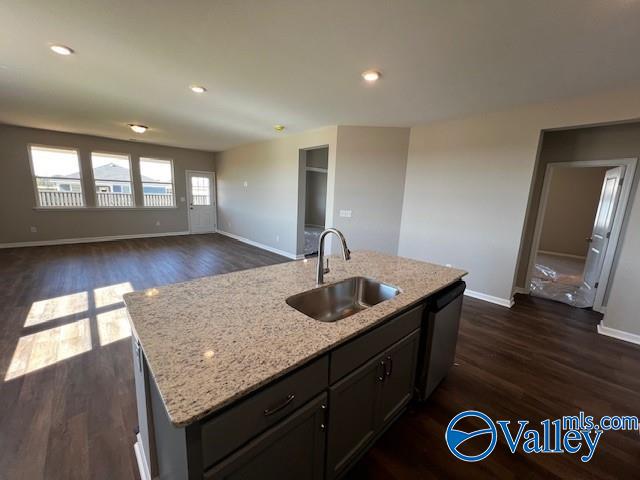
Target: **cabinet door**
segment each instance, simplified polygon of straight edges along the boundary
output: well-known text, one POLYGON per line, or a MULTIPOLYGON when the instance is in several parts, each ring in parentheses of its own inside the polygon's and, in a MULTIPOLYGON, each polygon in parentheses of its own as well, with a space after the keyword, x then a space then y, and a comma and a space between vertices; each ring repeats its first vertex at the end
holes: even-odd
POLYGON ((335 478, 348 467, 376 433, 378 426, 377 406, 384 373, 384 366, 381 361, 381 357, 377 357, 350 374, 334 385, 330 387, 329 400, 330 409, 327 444, 327 479, 335 478))
POLYGON ((413 394, 415 379, 415 372, 420 332, 419 329, 386 351, 383 358, 385 365, 385 377, 382 387, 379 409, 379 423, 385 424, 394 418, 397 414, 410 400, 413 394))
POLYGON ((326 433, 325 423, 326 407, 326 394, 322 394, 314 399, 269 430, 209 470, 205 475, 206 480, 230 479, 257 480, 271 479, 322 480, 324 473, 324 460, 326 433))

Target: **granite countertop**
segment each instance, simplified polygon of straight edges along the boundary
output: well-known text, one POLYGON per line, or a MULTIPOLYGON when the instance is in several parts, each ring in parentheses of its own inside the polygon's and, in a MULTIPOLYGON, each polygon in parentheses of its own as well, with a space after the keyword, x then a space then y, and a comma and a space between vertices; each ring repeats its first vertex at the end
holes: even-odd
POLYGON ((277 265, 213 276, 124 295, 134 333, 139 340, 171 421, 177 427, 185 426, 215 411, 367 329, 398 311, 415 303, 464 276, 465 271, 389 255, 358 250, 347 263, 338 257, 331 257, 331 272, 325 275, 325 283, 331 283, 348 277, 362 275, 396 286, 402 291, 398 296, 333 323, 319 322, 297 311, 285 303, 286 297, 314 288, 316 260, 289 262, 277 265))

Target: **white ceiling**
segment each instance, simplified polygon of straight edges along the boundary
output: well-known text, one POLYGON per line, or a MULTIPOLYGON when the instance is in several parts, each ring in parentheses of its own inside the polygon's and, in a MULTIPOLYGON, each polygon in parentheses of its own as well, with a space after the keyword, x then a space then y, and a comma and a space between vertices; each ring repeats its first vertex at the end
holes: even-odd
POLYGON ((640 0, 145 0, 1 0, 0 5, 0 122, 219 151, 245 142, 274 137, 273 124, 285 124, 289 133, 333 124, 407 126, 468 113, 500 109, 519 104, 576 96, 640 83, 640 0), (364 85, 359 73, 371 67, 381 69, 384 77, 374 86, 364 85), (47 48, 52 43, 67 44, 77 51, 71 58, 55 55, 47 48), (125 125, 132 122, 147 124, 152 130, 137 138, 125 125), (198 97, 187 89, 192 83, 205 85, 210 91, 198 97))

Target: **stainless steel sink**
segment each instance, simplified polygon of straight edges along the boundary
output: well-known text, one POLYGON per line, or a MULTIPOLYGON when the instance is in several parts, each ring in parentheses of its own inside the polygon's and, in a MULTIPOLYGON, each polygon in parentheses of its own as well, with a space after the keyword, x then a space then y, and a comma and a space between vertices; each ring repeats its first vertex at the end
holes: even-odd
POLYGON ((400 290, 393 286, 364 277, 352 277, 341 281, 297 294, 286 299, 286 303, 307 316, 323 322, 333 322, 352 315, 369 307, 390 299, 399 294, 400 290))

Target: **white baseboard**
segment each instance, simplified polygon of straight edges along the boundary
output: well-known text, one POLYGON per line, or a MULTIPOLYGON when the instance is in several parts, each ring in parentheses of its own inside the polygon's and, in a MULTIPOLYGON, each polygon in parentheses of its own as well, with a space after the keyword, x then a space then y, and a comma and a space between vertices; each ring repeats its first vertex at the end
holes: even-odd
POLYGON ((598 333, 604 335, 635 344, 640 345, 640 335, 631 333, 616 329, 605 326, 601 320, 597 327, 598 333))
POLYGON ((294 260, 299 260, 304 258, 304 255, 298 255, 275 248, 240 236, 223 231, 217 229, 217 233, 224 235, 228 237, 239 241, 271 252, 294 260))
POLYGON ((130 239, 159 237, 174 236, 189 235, 190 231, 181 231, 179 232, 173 232, 151 233, 143 234, 121 235, 94 237, 87 237, 60 239, 40 241, 33 241, 10 243, 0 243, 0 249, 7 248, 33 247, 38 246, 45 246, 71 244, 90 243, 112 241, 130 239))
POLYGON ((586 260, 586 256, 575 255, 571 254, 557 252, 542 250, 538 250, 538 253, 556 256, 571 258, 582 260, 586 260))
POLYGON ((148 469, 148 463, 146 460, 144 450, 142 447, 142 444, 139 432, 136 436, 137 441, 134 444, 134 450, 137 462, 139 473, 142 480, 152 480, 150 473, 148 469))
POLYGON ((513 299, 506 299, 497 297, 467 289, 464 293, 467 296, 502 306, 507 308, 511 308, 514 304, 513 299))

